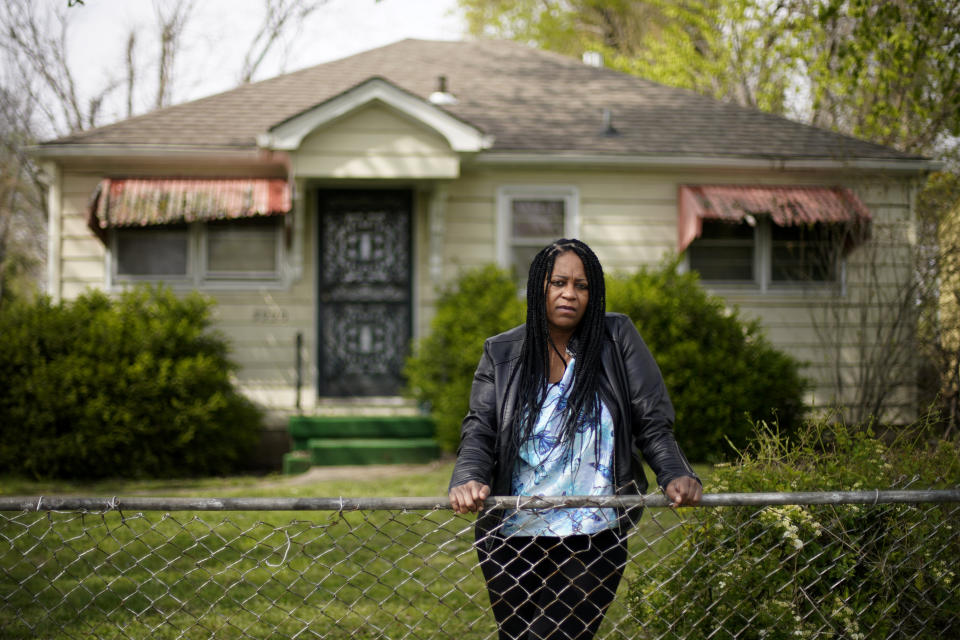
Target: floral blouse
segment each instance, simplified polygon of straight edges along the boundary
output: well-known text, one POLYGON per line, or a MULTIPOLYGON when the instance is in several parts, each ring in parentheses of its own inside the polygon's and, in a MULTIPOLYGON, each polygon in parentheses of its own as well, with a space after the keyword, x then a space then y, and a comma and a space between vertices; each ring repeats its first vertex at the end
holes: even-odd
MULTIPOLYGON (((571 447, 560 444, 561 412, 567 401, 573 382, 574 358, 570 358, 561 381, 549 386, 539 418, 529 439, 520 446, 518 461, 513 473, 512 484, 513 494, 520 496, 612 495, 614 491, 611 465, 613 458, 613 427, 611 413, 601 401, 601 415, 599 424, 585 424, 578 429, 571 447), (599 458, 595 445, 599 437, 599 458)), ((507 510, 502 530, 503 536, 562 536, 597 533, 616 524, 616 514, 613 508, 572 508, 536 510, 507 510)))

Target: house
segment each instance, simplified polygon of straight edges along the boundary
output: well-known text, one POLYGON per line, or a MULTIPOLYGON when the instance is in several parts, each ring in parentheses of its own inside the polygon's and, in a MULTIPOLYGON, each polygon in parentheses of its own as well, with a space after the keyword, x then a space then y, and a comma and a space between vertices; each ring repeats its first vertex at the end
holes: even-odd
MULTIPOLYGON (((856 300, 856 292, 875 289, 856 262, 868 246, 884 246, 883 256, 902 255, 911 242, 915 195, 931 165, 929 160, 511 42, 405 41, 41 144, 36 151, 49 172, 49 292, 56 298, 72 298, 90 286, 111 291, 145 280, 206 292, 218 300, 216 323, 233 341, 242 386, 253 399, 283 415, 294 412, 348 414, 357 407, 384 412, 411 410, 399 397, 400 373, 409 340, 427 333, 438 289, 464 269, 492 262, 524 269, 535 250, 558 236, 579 237, 592 246, 609 272, 656 264, 668 253, 686 250, 685 265, 700 272, 707 287, 764 324, 772 342, 808 363, 806 373, 818 382, 809 400, 823 407, 844 398, 861 362, 856 342, 864 336, 850 321, 824 326, 837 300, 856 300), (829 238, 841 228, 844 242, 829 238)), ((885 401, 891 411, 911 411, 914 391, 906 384, 885 401)), ((894 267, 881 286, 895 287, 909 275, 894 267)))

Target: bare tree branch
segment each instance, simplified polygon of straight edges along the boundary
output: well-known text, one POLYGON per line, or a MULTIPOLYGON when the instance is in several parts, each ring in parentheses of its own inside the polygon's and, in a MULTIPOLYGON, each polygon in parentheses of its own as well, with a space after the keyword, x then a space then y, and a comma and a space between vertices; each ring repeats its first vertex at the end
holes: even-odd
POLYGON ((176 58, 183 33, 188 23, 191 12, 194 6, 194 0, 177 0, 171 5, 165 6, 159 0, 155 0, 154 5, 159 33, 160 49, 158 63, 158 84, 155 102, 155 107, 159 108, 170 104, 172 95, 172 79, 176 58))
POLYGON ((57 53, 65 49, 66 41, 65 21, 57 14, 61 26, 57 37, 44 36, 50 29, 50 25, 36 14, 35 5, 26 0, 11 0, 7 5, 7 12, 1 16, 3 32, 0 46, 10 55, 11 59, 26 75, 38 77, 54 95, 68 129, 73 132, 82 128, 83 120, 72 78, 62 67, 63 56, 57 53))
POLYGON ((136 74, 135 54, 137 34, 135 30, 131 29, 128 35, 125 60, 126 64, 126 115, 129 119, 133 114, 136 74))
POLYGON ((240 76, 240 83, 246 83, 250 82, 267 56, 278 42, 283 39, 292 24, 297 30, 303 21, 328 0, 264 0, 264 19, 252 41, 244 58, 240 76))
MULTIPOLYGON (((6 4, 6 12, 0 12, 0 49, 8 54, 10 63, 26 78, 36 78, 53 98, 50 102, 54 107, 46 107, 47 100, 37 100, 33 103, 44 111, 51 130, 58 133, 79 131, 87 127, 96 125, 100 107, 108 96, 116 87, 116 83, 110 82, 95 93, 87 102, 85 107, 79 96, 74 75, 70 67, 67 54, 68 34, 68 19, 63 7, 46 14, 39 13, 38 4, 27 0, 9 0, 6 4)), ((33 86, 32 90, 38 98, 40 92, 33 86)))
MULTIPOLYGON (((65 0, 59 3, 42 3, 31 0, 6 0, 0 13, 0 302, 12 287, 19 290, 25 273, 28 281, 40 281, 39 269, 45 249, 46 189, 39 166, 25 151, 39 139, 73 133, 97 125, 114 96, 121 99, 117 110, 129 117, 135 115, 137 105, 152 104, 158 108, 171 103, 176 85, 176 65, 197 0, 153 0, 154 24, 158 45, 150 60, 141 61, 139 49, 146 34, 143 27, 132 27, 126 35, 122 61, 100 75, 107 78, 92 92, 77 83, 76 62, 69 57, 70 24, 82 12, 82 0, 65 0), (157 85, 144 81, 146 68, 156 73, 157 85), (68 9, 79 4, 81 9, 68 9)), ((277 48, 289 43, 307 18, 328 0, 264 0, 265 17, 244 58, 243 81, 250 81, 277 48)))

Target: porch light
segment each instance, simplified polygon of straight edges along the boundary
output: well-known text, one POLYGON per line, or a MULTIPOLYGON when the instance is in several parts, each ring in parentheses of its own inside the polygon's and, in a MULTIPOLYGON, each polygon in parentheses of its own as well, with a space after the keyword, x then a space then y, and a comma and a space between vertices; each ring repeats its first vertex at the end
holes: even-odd
POLYGON ((430 95, 428 99, 429 102, 436 105, 448 105, 457 104, 458 101, 454 94, 450 93, 447 89, 447 80, 446 76, 440 75, 438 78, 438 89, 430 95))

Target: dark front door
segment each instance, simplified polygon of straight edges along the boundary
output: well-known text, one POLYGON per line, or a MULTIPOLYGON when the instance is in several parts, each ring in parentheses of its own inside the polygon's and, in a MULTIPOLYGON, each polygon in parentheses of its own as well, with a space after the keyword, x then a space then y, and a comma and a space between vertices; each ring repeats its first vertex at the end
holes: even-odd
POLYGON ((320 191, 319 198, 318 316, 319 320, 318 391, 321 396, 352 396, 397 395, 402 387, 401 373, 411 334, 411 209, 412 195, 410 191, 320 191))

